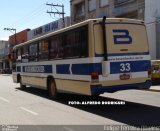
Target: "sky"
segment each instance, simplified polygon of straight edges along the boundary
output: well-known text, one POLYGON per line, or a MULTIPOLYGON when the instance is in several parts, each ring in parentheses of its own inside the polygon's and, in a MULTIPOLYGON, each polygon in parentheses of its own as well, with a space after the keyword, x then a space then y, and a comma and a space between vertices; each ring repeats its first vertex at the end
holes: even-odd
MULTIPOLYGON (((12 28, 16 29, 17 32, 19 32, 25 29, 30 28, 28 29, 33 29, 51 22, 56 20, 59 18, 61 18, 61 16, 57 15, 54 16, 53 14, 51 15, 48 14, 46 10, 51 11, 51 7, 46 5, 46 3, 50 3, 62 5, 63 3, 64 5, 65 16, 70 16, 70 0, 1 0, 0 7, 0 40, 8 40, 10 35, 12 35, 15 33, 13 32, 4 30, 4 28, 12 28)), ((56 9, 52 8, 52 11, 56 12, 56 9)), ((60 10, 62 9, 57 7, 58 11, 62 11, 60 10)))

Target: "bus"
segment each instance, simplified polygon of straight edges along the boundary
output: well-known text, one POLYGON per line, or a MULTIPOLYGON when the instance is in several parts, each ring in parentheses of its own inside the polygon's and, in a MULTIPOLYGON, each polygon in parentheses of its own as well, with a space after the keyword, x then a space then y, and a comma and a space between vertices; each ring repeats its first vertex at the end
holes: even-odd
POLYGON ((26 88, 26 86, 31 86, 43 89, 48 91, 51 98, 56 98, 59 93, 71 93, 94 96, 97 96, 106 92, 112 93, 117 91, 131 89, 148 89, 151 85, 151 75, 149 71, 151 69, 151 65, 148 42, 147 38, 146 27, 144 21, 124 18, 110 18, 102 17, 104 18, 90 19, 85 21, 59 30, 40 37, 36 38, 15 46, 13 49, 14 56, 13 69, 13 81, 20 84, 20 88, 26 88))

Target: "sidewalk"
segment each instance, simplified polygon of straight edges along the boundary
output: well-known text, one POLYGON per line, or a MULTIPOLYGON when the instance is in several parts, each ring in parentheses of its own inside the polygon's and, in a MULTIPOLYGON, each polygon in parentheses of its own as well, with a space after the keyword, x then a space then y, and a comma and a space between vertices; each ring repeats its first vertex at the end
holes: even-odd
POLYGON ((152 85, 150 89, 148 89, 148 90, 160 92, 160 85, 152 85))
POLYGON ((5 76, 12 76, 12 74, 0 74, 0 75, 5 76))

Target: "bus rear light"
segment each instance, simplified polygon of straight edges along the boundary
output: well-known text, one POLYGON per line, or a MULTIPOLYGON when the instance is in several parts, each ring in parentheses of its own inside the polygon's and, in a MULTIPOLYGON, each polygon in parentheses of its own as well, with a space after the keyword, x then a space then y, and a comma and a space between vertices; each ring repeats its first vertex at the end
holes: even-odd
POLYGON ((91 78, 92 82, 98 82, 99 80, 99 74, 96 72, 92 72, 91 74, 91 78))
POLYGON ((148 68, 148 77, 151 78, 151 72, 152 74, 151 68, 148 68))

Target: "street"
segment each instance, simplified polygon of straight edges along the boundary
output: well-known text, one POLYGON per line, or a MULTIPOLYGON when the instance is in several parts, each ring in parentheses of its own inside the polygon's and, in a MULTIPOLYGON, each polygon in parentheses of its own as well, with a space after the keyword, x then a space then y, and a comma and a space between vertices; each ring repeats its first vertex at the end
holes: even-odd
MULTIPOLYGON (((18 84, 13 84, 11 75, 0 75, 0 125, 128 125, 132 126, 143 125, 151 125, 158 126, 160 119, 160 92, 156 91, 136 90, 131 90, 118 92, 110 94, 106 93, 96 98, 86 96, 63 94, 60 96, 62 97, 55 101, 49 99, 46 91, 30 87, 25 90, 21 90, 18 84), (81 102, 83 101, 105 102, 112 101, 122 101, 126 103, 123 105, 108 105, 106 104, 102 105, 76 104, 77 102, 81 102)), ((71 128, 67 127, 63 129, 72 131, 71 128)))

